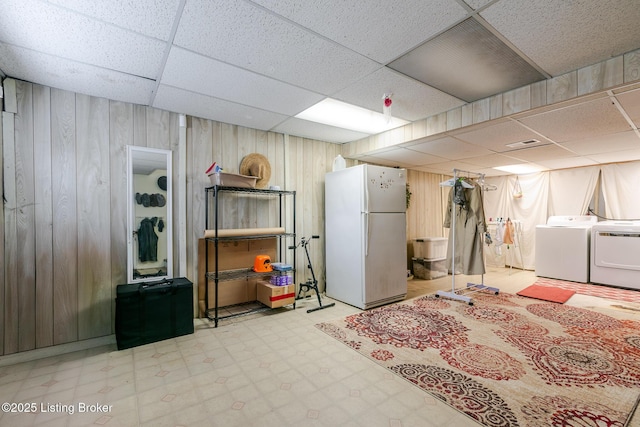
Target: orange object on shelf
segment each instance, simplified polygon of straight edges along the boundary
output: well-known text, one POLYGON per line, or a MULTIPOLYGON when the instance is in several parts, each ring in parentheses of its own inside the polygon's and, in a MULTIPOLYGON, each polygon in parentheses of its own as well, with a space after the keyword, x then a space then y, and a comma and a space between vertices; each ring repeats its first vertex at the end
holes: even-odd
POLYGON ((257 255, 255 258, 254 263, 253 270, 257 272, 269 272, 273 271, 273 268, 271 264, 271 260, 269 255, 257 255))

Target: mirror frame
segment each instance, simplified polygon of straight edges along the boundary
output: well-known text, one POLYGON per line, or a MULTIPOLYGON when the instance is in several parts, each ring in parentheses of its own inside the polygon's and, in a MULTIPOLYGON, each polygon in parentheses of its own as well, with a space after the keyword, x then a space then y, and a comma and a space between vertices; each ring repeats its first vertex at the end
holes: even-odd
POLYGON ((136 283, 148 281, 156 281, 169 278, 173 278, 173 231, 172 208, 172 151, 168 150, 128 145, 127 148, 127 261, 127 283, 136 283), (134 252, 134 242, 136 231, 136 221, 135 196, 136 192, 134 188, 134 168, 136 160, 160 156, 164 156, 165 160, 163 164, 166 170, 167 183, 166 198, 166 215, 165 228, 167 244, 167 270, 165 276, 156 276, 140 278, 134 278, 134 270, 136 267, 136 255, 134 252))

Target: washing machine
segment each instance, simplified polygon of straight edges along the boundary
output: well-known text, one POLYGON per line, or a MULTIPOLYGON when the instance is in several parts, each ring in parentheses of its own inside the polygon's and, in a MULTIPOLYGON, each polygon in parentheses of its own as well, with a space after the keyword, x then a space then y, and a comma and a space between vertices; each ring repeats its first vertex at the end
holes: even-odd
POLYGON ((640 221, 602 221, 592 227, 591 248, 591 259, 590 282, 640 290, 640 221))
POLYGON ((594 216, 551 216, 545 225, 536 225, 535 264, 535 275, 543 277, 585 283, 589 282, 591 235, 592 228, 599 220, 594 216))

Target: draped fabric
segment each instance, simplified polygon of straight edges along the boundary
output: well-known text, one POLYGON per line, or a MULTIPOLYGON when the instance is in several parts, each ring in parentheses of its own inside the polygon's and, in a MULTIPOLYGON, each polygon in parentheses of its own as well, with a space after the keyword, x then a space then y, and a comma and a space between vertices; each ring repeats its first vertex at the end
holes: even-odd
POLYGON ((485 270, 483 255, 483 235, 486 230, 486 225, 483 206, 481 187, 472 181, 466 181, 473 184, 473 188, 464 189, 465 206, 453 202, 456 195, 456 187, 451 187, 449 194, 448 207, 445 213, 444 228, 452 228, 455 221, 455 232, 450 232, 448 237, 447 262, 448 269, 451 270, 453 256, 454 261, 455 273, 460 273, 468 275, 484 274, 485 270), (455 238, 455 254, 452 253, 455 238))
POLYGON ((589 205, 593 197, 597 183, 600 169, 599 167, 586 167, 572 169, 552 171, 549 172, 549 197, 548 216, 569 215, 587 215, 589 205))
MULTIPOLYGON (((628 163, 586 167, 519 175, 519 181, 523 194, 522 198, 513 198, 513 192, 516 176, 485 177, 485 183, 495 186, 496 191, 483 191, 483 208, 488 222, 498 218, 522 221, 522 232, 515 244, 519 245, 517 254, 512 257, 514 267, 535 270, 535 234, 536 226, 546 224, 548 217, 558 215, 586 215, 600 179, 600 193, 595 196, 604 203, 603 215, 610 219, 621 220, 640 220, 640 162, 636 161, 628 163)), ((444 200, 445 214, 450 214, 451 192, 448 201, 444 200)))
POLYGON ((640 181, 640 162, 629 162, 631 163, 605 165, 601 167, 602 177, 602 191, 605 204, 605 217, 617 220, 625 220, 640 219, 640 196, 638 198, 640 181))
POLYGON ((519 180, 523 195, 522 199, 513 197, 513 189, 515 182, 515 176, 486 177, 485 182, 496 186, 497 190, 484 192, 484 207, 487 218, 492 221, 498 218, 509 219, 522 221, 521 233, 516 243, 518 247, 509 249, 515 252, 509 257, 514 267, 531 270, 535 269, 535 227, 540 224, 546 224, 548 214, 549 172, 519 175, 519 180))

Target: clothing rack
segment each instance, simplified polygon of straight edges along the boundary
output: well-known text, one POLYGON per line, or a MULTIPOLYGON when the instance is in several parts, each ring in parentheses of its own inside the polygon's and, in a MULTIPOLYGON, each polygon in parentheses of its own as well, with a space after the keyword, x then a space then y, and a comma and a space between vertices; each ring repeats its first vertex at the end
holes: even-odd
MULTIPOLYGON (((455 229, 457 221, 455 203, 454 204, 451 216, 451 223, 452 221, 451 232, 452 236, 451 265, 452 283, 450 292, 440 290, 436 292, 435 296, 447 298, 455 300, 463 301, 470 305, 473 305, 473 301, 469 294, 482 290, 488 290, 493 292, 497 295, 500 289, 493 287, 489 287, 484 284, 484 272, 480 284, 468 283, 466 289, 457 290, 455 284, 455 250, 456 236, 455 229)), ((454 187, 459 178, 459 172, 469 175, 474 175, 478 177, 478 183, 483 191, 485 174, 475 172, 453 169, 454 178, 440 183, 440 186, 454 187)), ((472 188, 471 185, 462 181, 462 185, 466 188, 472 188)))

